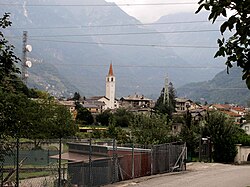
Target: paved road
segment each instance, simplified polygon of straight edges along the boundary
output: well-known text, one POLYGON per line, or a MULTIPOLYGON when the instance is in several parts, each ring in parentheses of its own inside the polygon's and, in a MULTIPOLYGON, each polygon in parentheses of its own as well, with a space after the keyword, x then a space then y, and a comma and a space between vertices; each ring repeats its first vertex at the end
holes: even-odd
POLYGON ((192 164, 186 168, 189 170, 186 172, 174 174, 167 174, 148 177, 137 179, 123 183, 112 185, 118 187, 250 187, 250 165, 243 165, 239 166, 235 165, 211 164, 201 164, 192 164))

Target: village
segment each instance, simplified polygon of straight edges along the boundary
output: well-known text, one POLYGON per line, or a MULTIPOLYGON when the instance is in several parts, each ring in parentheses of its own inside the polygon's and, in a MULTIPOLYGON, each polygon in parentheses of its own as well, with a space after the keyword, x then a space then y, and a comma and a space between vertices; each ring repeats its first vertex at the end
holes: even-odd
MULTIPOLYGON (((153 100, 143 95, 135 94, 127 96, 122 97, 119 99, 116 98, 115 93, 115 87, 116 81, 112 65, 111 63, 106 78, 106 95, 102 96, 94 96, 87 98, 79 98, 80 105, 90 111, 93 116, 95 116, 107 110, 115 111, 119 108, 122 108, 134 113, 151 114, 154 110, 156 102, 153 100)), ((249 113, 249 108, 242 106, 238 106, 237 103, 229 104, 205 104, 198 103, 187 98, 174 98, 175 102, 175 108, 173 114, 176 116, 186 114, 187 112, 191 114, 192 118, 196 121, 200 121, 204 118, 208 111, 218 111, 224 114, 234 121, 233 122, 243 129, 246 133, 250 135, 250 131, 249 129, 250 125, 244 117, 249 113)), ((62 105, 66 106, 76 118, 77 113, 76 108, 76 103, 75 99, 58 99, 58 102, 62 105)), ((172 128, 173 133, 180 133, 182 124, 178 123, 173 123, 172 128)), ((166 97, 165 99, 169 99, 169 93, 165 92, 164 93, 166 97)))
POLYGON ((196 186, 235 187, 250 186, 249 178, 250 166, 250 90, 249 49, 249 15, 250 5, 249 1, 193 0, 174 2, 162 0, 158 2, 107 0, 72 1, 44 0, 34 1, 20 0, 14 2, 2 1, 0 11, 0 108, 0 187, 124 187, 179 186, 192 187, 196 186), (174 84, 178 87, 179 96, 176 90, 174 84))

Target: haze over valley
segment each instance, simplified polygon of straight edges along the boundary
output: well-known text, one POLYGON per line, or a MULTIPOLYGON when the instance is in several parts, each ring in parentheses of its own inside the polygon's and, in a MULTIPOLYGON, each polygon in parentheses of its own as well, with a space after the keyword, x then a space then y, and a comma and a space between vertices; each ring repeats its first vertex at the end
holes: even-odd
MULTIPOLYGON (((158 97, 164 84, 166 75, 176 88, 180 87, 188 83, 206 81, 210 80, 219 72, 225 69, 223 59, 214 59, 213 56, 217 49, 216 41, 220 34, 218 30, 220 22, 211 25, 207 20, 207 15, 204 13, 196 15, 192 12, 176 12, 163 16, 152 24, 143 23, 128 14, 118 6, 113 3, 102 0, 76 0, 72 2, 53 0, 40 0, 32 1, 18 0, 12 3, 18 6, 11 5, 1 6, 0 13, 10 12, 13 25, 4 31, 6 37, 16 48, 17 55, 22 56, 22 35, 24 30, 28 32, 28 43, 32 45, 33 50, 27 57, 32 61, 33 65, 29 70, 28 86, 46 90, 58 96, 68 96, 75 92, 80 92, 83 96, 105 95, 105 77, 108 72, 108 65, 112 62, 116 79, 116 97, 120 97, 136 93, 144 94, 154 99, 158 97), (90 5, 102 5, 100 6, 88 6, 90 5)), ((10 3, 8 0, 3 3, 10 3)))

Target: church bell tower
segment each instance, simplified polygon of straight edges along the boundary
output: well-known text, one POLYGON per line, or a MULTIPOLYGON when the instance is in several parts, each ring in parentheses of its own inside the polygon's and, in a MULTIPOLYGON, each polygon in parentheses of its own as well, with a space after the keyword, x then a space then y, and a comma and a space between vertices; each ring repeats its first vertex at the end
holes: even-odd
POLYGON ((115 77, 113 71, 112 63, 111 62, 109 69, 108 75, 106 77, 106 96, 109 100, 108 108, 113 109, 115 108, 115 77))

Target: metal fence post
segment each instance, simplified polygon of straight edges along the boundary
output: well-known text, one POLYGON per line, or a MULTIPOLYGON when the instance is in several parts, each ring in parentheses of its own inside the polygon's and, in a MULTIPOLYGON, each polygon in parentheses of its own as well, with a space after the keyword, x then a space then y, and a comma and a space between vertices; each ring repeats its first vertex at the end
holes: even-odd
POLYGON ((92 140, 90 136, 89 143, 89 186, 91 187, 92 185, 92 140))
POLYGON ((153 151, 153 145, 151 145, 151 175, 153 175, 153 168, 154 166, 153 161, 154 163, 153 153, 154 149, 153 151))
POLYGON ((58 175, 58 187, 61 187, 61 158, 62 144, 62 139, 60 136, 59 143, 59 160, 58 175))
POLYGON ((135 168, 134 157, 134 143, 132 143, 132 178, 134 178, 134 168, 135 170, 134 166, 135 168))
POLYGON ((19 137, 17 137, 16 142, 16 150, 17 148, 16 153, 16 185, 14 186, 19 187, 19 137))
POLYGON ((117 156, 116 152, 117 148, 116 141, 117 140, 113 139, 113 178, 112 183, 115 183, 117 180, 117 176, 116 178, 117 174, 117 156))

